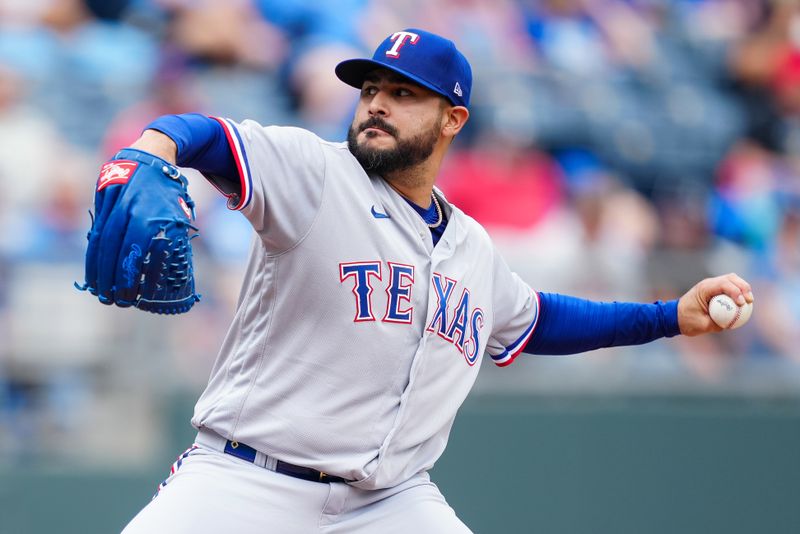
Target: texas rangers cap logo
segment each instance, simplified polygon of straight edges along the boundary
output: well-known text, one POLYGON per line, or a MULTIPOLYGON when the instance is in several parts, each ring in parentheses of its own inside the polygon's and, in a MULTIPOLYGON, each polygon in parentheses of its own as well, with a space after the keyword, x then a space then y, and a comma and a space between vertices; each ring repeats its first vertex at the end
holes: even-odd
POLYGON ((394 43, 392 47, 385 51, 385 55, 389 57, 395 58, 399 57, 401 48, 408 42, 415 45, 419 40, 419 36, 418 34, 406 31, 400 31, 392 34, 390 40, 394 43))
POLYGON ((116 160, 105 164, 101 169, 97 184, 97 190, 98 192, 110 185, 117 184, 126 184, 140 163, 128 160, 116 160))

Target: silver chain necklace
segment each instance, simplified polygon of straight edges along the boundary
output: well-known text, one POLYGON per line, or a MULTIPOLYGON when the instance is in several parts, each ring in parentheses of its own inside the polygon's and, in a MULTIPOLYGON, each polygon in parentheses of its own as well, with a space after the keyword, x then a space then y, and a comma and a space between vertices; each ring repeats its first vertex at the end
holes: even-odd
POLYGON ((436 209, 438 216, 438 220, 434 223, 427 223, 427 226, 432 229, 440 226, 443 221, 443 213, 440 205, 434 193, 431 194, 433 203, 436 209))

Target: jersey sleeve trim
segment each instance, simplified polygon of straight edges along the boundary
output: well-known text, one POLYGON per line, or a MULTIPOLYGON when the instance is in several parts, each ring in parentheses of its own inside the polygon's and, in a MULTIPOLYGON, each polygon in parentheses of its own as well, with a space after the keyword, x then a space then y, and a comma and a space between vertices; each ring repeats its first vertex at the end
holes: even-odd
POLYGON ((540 304, 540 298, 538 292, 534 292, 536 303, 536 308, 533 320, 520 337, 511 344, 507 346, 503 352, 496 355, 490 354, 491 358, 498 367, 504 367, 511 364, 514 360, 522 351, 533 334, 538 323, 540 304))
POLYGON ((228 208, 232 210, 242 210, 248 205, 252 197, 252 177, 244 144, 237 128, 229 120, 216 117, 211 117, 222 125, 224 131, 238 170, 240 185, 239 193, 227 193, 218 188, 217 189, 228 198, 228 208))

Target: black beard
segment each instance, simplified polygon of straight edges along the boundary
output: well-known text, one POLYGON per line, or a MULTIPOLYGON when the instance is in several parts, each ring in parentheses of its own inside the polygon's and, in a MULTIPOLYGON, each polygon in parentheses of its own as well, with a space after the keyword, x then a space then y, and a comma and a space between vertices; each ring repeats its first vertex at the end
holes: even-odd
POLYGON ((388 174, 413 167, 427 159, 432 153, 438 139, 438 128, 433 128, 407 140, 400 139, 395 128, 388 124, 378 117, 372 117, 357 127, 351 126, 348 132, 348 148, 367 173, 374 173, 384 177, 388 174), (398 141, 396 147, 391 149, 375 149, 357 145, 357 134, 368 128, 379 128, 391 135, 398 141))

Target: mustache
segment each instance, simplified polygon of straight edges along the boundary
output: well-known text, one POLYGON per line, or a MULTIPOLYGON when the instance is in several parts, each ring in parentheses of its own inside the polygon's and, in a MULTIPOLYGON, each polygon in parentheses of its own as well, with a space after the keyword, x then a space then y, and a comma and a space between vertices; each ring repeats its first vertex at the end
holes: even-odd
POLYGON ((359 125, 359 133, 369 128, 378 128, 395 137, 397 136, 397 132, 395 128, 389 124, 379 117, 375 116, 370 118, 359 125))

